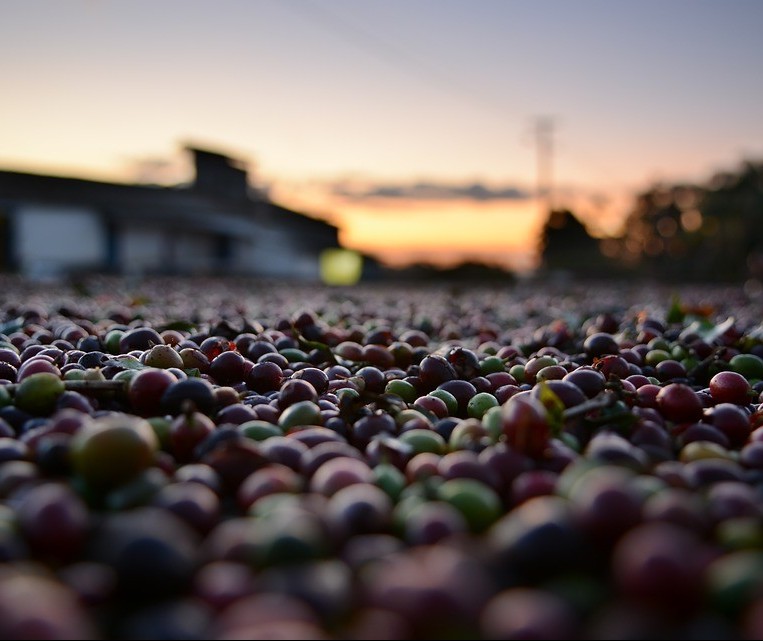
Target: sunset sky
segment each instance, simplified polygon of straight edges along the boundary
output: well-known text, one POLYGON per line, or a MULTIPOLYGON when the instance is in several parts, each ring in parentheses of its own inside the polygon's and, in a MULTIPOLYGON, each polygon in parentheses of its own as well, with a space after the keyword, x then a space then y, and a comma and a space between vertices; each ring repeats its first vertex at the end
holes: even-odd
POLYGON ((192 144, 228 153, 249 163, 255 185, 268 190, 274 201, 329 219, 340 227, 342 242, 388 261, 482 259, 520 268, 531 267, 543 210, 537 197, 537 124, 542 117, 551 123, 553 205, 570 207, 598 233, 615 232, 635 192, 657 181, 705 181, 716 171, 736 168, 744 158, 763 158, 763 1, 749 0, 1 0, 0 13, 0 168, 122 181, 147 180, 170 183, 191 178, 182 146, 192 144))

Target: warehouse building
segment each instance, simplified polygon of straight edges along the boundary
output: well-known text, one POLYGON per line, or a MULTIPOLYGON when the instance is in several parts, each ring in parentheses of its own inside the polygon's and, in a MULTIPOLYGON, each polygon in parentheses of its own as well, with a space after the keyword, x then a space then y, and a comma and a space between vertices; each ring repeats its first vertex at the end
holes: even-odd
POLYGON ((0 270, 32 277, 47 277, 81 273, 105 273, 127 275, 228 275, 315 280, 320 278, 320 258, 324 250, 339 248, 337 227, 278 205, 251 189, 245 165, 231 157, 208 150, 188 148, 194 160, 195 178, 191 184, 172 187, 114 183, 11 171, 0 171, 0 270))

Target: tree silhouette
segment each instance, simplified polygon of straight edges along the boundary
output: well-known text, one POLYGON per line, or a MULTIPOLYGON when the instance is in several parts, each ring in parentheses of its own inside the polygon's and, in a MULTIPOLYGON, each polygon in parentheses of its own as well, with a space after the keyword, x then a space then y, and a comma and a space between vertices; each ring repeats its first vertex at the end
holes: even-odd
POLYGON ((606 278, 612 274, 607 268, 610 261, 602 252, 598 240, 591 235, 584 224, 568 209, 551 210, 542 230, 540 239, 541 273, 548 276, 563 275, 587 278, 606 278))
POLYGON ((719 173, 704 185, 656 185, 639 194, 617 240, 621 260, 639 275, 677 281, 733 281, 750 277, 763 278, 763 164, 747 162, 736 172, 719 173))

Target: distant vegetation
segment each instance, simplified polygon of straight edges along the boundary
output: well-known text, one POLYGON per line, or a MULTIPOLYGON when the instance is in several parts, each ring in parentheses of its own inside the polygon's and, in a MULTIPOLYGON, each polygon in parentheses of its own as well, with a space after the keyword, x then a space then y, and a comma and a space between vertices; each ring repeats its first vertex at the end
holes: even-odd
POLYGON ((654 185, 637 196, 618 236, 601 239, 594 238, 576 216, 568 210, 550 212, 540 239, 541 275, 565 274, 578 277, 624 277, 656 279, 669 281, 728 282, 752 279, 763 281, 763 162, 746 162, 737 170, 716 175, 706 184, 654 185))
POLYGON ((440 281, 457 282, 505 283, 514 281, 516 275, 502 267, 474 261, 468 261, 457 265, 444 268, 429 264, 417 264, 401 269, 390 269, 376 268, 370 279, 381 279, 390 278, 397 280, 423 283, 440 281))

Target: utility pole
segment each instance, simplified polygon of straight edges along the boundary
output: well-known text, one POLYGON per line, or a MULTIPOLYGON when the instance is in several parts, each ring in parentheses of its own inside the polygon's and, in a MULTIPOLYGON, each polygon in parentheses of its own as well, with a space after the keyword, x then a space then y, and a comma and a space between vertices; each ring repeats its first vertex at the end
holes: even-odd
POLYGON ((553 139, 554 122, 550 116, 540 116, 535 119, 535 140, 537 156, 537 190, 541 215, 544 219, 553 208, 552 171, 553 139))

